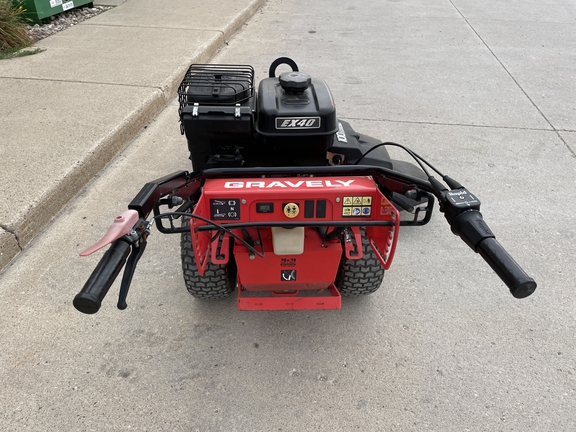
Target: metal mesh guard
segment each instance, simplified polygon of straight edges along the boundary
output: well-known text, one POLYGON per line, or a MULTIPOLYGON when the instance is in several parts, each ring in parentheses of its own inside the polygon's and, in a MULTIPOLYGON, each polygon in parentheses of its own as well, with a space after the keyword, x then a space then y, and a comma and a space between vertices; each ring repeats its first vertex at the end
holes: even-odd
POLYGON ((193 105, 197 103, 204 105, 234 105, 242 102, 250 98, 254 93, 254 70, 250 65, 193 64, 189 68, 178 89, 180 111, 181 113, 184 107, 193 105))

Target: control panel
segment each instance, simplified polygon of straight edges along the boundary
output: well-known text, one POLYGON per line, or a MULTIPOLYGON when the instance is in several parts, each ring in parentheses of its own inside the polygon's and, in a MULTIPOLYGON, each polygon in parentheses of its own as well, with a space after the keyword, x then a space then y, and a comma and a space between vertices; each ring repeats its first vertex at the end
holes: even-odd
MULTIPOLYGON (((237 235, 262 238, 259 247, 275 253, 264 253, 266 260, 297 256, 295 251, 285 256, 283 251, 305 250, 309 254, 317 248, 321 248, 322 256, 326 256, 326 247, 312 226, 330 227, 336 225, 354 227, 352 232, 359 233, 357 226, 365 226, 373 251, 386 270, 390 266, 397 241, 400 218, 398 211, 378 189, 373 179, 365 176, 350 176, 346 177, 304 177, 209 179, 205 181, 201 196, 193 212, 198 218, 191 218, 191 235, 196 258, 204 268, 209 257, 213 263, 220 263, 227 250, 227 244, 221 247, 219 237, 214 235, 214 228, 203 219, 209 219, 218 225, 229 226, 237 235), (283 229, 289 226, 294 229, 289 230, 291 235, 279 240, 274 233, 275 229, 283 229), (274 245, 274 240, 278 240, 280 248, 274 245), (303 229, 298 233, 296 227, 303 229)), ((335 249, 335 262, 339 262, 342 252, 353 258, 358 236, 355 243, 347 230, 347 237, 340 243, 330 243, 335 249)), ((244 267, 252 269, 251 262, 260 265, 262 261, 252 261, 253 255, 243 244, 235 244, 234 253, 237 260, 245 260, 244 267)), ((222 237, 222 244, 229 241, 229 235, 222 237)), ((281 279, 279 285, 289 283, 288 279, 281 279)), ((249 276, 243 275, 249 285, 249 276)), ((276 270, 276 264, 270 264, 276 270)), ((289 275, 286 271, 280 275, 289 275)))
POLYGON ((394 211, 393 205, 383 196, 369 177, 321 177, 222 179, 206 179, 199 207, 203 202, 209 218, 215 222, 230 223, 240 222, 317 221, 337 221, 354 219, 363 220, 390 220, 394 211))

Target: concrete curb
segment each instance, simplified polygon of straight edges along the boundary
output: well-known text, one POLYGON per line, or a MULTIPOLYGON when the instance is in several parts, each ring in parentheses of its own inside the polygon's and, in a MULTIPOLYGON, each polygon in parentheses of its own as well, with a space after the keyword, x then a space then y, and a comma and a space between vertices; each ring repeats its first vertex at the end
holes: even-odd
POLYGON ((72 167, 36 202, 22 218, 8 226, 0 226, 0 271, 7 266, 19 253, 58 213, 78 192, 122 150, 127 147, 140 132, 144 126, 152 120, 166 107, 176 94, 178 86, 190 63, 207 63, 226 43, 264 4, 267 0, 254 0, 223 29, 221 35, 211 40, 201 52, 190 58, 186 64, 181 64, 162 84, 160 88, 154 89, 147 99, 139 103, 125 119, 120 123, 105 137, 96 143, 92 151, 88 153, 72 167))
POLYGON ((0 228, 0 269, 6 265, 10 262, 12 258, 16 256, 21 250, 15 237, 14 234, 8 232, 0 228))

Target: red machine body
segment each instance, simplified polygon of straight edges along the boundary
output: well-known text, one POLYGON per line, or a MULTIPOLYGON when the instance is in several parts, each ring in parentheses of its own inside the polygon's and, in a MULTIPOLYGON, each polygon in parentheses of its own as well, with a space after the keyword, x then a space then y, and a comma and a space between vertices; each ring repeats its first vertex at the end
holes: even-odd
POLYGON ((124 268, 118 299, 118 309, 127 309, 126 299, 136 266, 145 249, 152 224, 163 234, 179 234, 184 284, 191 295, 199 299, 224 299, 237 288, 239 310, 340 309, 342 296, 368 295, 378 290, 394 256, 400 226, 423 226, 430 220, 436 198, 452 231, 484 259, 508 287, 515 298, 531 296, 537 285, 496 240, 480 213, 480 200, 462 185, 401 144, 384 142, 355 131, 350 124, 337 118, 334 100, 326 83, 300 71, 293 60, 281 56, 271 64, 268 76, 256 88, 254 68, 248 65, 192 64, 178 88, 180 127, 186 137, 194 172, 180 171, 146 183, 102 239, 81 254, 86 255, 111 244, 72 303, 82 313, 95 314, 118 274, 124 268), (390 158, 387 147, 403 148, 417 164, 390 158), (277 67, 284 63, 293 70, 276 76, 277 67), (442 181, 430 174, 430 167, 442 181))
POLYGON ((374 253, 386 270, 391 265, 397 240, 400 218, 397 210, 377 188, 372 177, 317 177, 210 179, 205 182, 201 196, 194 210, 191 226, 192 246, 199 270, 202 275, 209 259, 214 264, 227 264, 232 250, 238 271, 239 309, 312 309, 340 307, 340 296, 333 285, 342 258, 356 260, 362 258, 360 226, 366 226, 366 233, 374 253), (228 234, 214 236, 209 223, 199 218, 208 219, 228 228, 238 236, 254 240, 254 248, 262 254, 257 256, 243 244, 236 241, 228 234), (338 239, 326 240, 322 233, 342 223, 354 225, 343 245, 338 239), (323 291, 320 297, 307 295, 299 298, 300 291, 323 291), (261 297, 255 297, 253 292, 260 292, 261 297), (332 300, 325 299, 327 292, 332 300), (243 298, 250 291, 252 295, 243 298))

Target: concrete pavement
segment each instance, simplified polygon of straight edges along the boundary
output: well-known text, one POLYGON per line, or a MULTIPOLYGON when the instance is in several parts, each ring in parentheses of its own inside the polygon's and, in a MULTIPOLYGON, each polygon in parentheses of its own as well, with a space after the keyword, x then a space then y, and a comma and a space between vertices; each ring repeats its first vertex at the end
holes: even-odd
POLYGON ((189 166, 185 141, 177 129, 176 100, 99 174, 0 276, 0 383, 0 421, 5 431, 77 430, 82 431, 309 431, 576 431, 576 323, 574 243, 576 232, 571 206, 576 200, 576 129, 568 124, 576 99, 573 83, 576 13, 573 0, 475 1, 270 0, 212 61, 216 63, 246 63, 254 65, 259 80, 277 55, 291 56, 305 72, 327 81, 337 102, 338 116, 369 135, 406 144, 479 195, 484 216, 502 244, 540 285, 534 296, 516 301, 483 260, 454 236, 438 211, 426 227, 402 229, 394 262, 378 292, 365 298, 344 299, 342 311, 236 312, 233 297, 219 302, 201 302, 187 294, 182 279, 177 237, 153 233, 135 275, 125 311, 115 309, 119 280, 111 289, 98 315, 80 315, 70 303, 104 252, 80 259, 79 252, 98 239, 146 181, 189 166), (139 176, 125 176, 138 166, 139 176))
POLYGON ((0 269, 6 266, 59 211, 89 181, 157 115, 174 96, 179 82, 189 64, 207 62, 258 9, 266 0, 222 0, 215 2, 208 0, 175 0, 165 3, 149 0, 104 0, 95 3, 117 6, 111 10, 41 41, 35 45, 46 50, 36 55, 0 61, 0 269))

